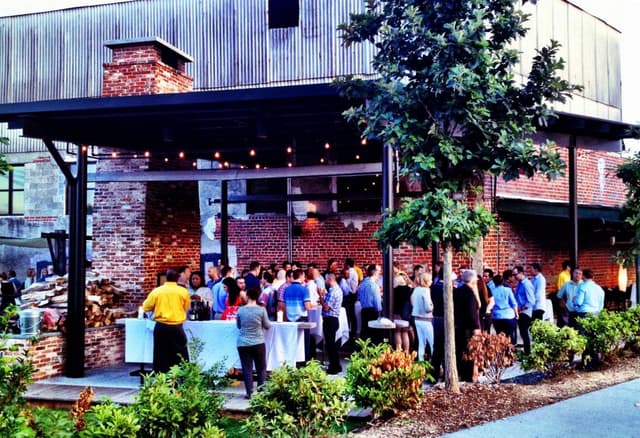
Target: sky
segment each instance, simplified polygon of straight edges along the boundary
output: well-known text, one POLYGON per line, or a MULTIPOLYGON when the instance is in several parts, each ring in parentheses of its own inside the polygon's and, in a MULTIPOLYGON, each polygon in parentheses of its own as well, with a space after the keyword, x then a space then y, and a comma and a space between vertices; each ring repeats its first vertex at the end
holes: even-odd
MULTIPOLYGON (((640 71, 640 57, 636 54, 638 42, 640 41, 640 0, 570 0, 571 2, 601 18, 615 27, 622 32, 621 51, 621 58, 623 102, 623 121, 633 123, 640 123, 640 81, 637 80, 637 76, 640 71)), ((0 0, 0 16, 13 15, 44 11, 48 10, 99 4, 111 3, 130 0, 0 0)))

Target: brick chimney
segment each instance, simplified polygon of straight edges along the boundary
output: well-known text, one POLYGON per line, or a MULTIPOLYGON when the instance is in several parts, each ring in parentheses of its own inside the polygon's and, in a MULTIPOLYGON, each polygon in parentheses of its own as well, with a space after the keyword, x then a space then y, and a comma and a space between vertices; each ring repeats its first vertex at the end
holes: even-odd
POLYGON ((104 97, 131 95, 141 95, 184 92, 193 91, 193 78, 187 75, 185 71, 186 62, 193 62, 191 57, 159 37, 146 38, 108 41, 104 45, 112 50, 112 62, 104 64, 103 86, 102 93, 104 97))

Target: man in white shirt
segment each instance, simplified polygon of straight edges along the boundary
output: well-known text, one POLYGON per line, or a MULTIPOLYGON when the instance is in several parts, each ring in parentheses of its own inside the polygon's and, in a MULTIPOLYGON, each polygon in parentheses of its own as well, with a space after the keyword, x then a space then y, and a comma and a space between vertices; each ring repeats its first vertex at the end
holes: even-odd
POLYGON ((542 269, 540 263, 533 263, 529 266, 531 267, 532 275, 531 281, 534 287, 535 302, 533 307, 532 320, 542 320, 546 309, 546 280, 542 273, 542 269))

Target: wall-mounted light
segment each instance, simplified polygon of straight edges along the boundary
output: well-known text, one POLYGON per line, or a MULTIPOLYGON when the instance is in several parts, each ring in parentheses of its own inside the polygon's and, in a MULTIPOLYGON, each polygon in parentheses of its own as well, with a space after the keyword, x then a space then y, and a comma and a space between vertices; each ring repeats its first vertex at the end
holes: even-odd
POLYGON ((619 264, 618 277, 618 288, 621 292, 625 292, 627 287, 628 280, 628 276, 627 269, 621 264, 619 264))

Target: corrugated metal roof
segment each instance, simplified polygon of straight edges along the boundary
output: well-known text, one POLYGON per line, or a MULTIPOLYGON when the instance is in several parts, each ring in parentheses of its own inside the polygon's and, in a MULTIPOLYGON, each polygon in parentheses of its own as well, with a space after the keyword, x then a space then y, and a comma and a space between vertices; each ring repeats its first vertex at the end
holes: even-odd
POLYGON ((342 48, 336 29, 339 23, 346 22, 350 12, 363 10, 362 0, 302 0, 300 26, 294 28, 267 29, 267 0, 153 0, 140 0, 128 2, 54 11, 44 13, 0 18, 0 74, 11 79, 0 82, 0 102, 15 102, 91 96, 100 96, 104 63, 110 61, 111 53, 104 45, 106 41, 155 37, 162 38, 194 58, 193 64, 187 66, 187 73, 194 77, 194 89, 244 88, 251 86, 294 84, 325 83, 342 74, 371 74, 372 47, 360 47, 356 50, 342 48))

